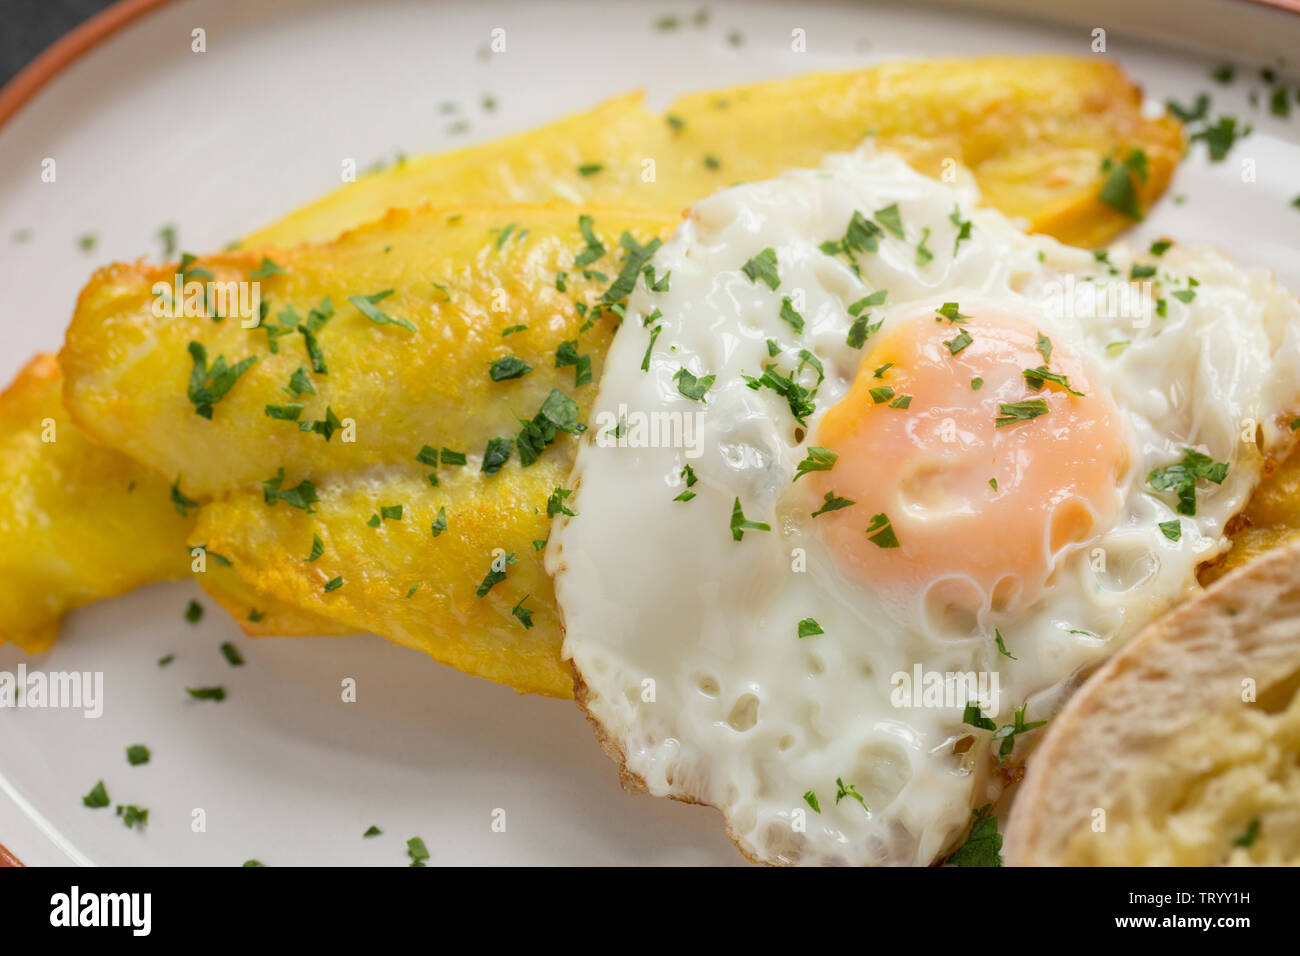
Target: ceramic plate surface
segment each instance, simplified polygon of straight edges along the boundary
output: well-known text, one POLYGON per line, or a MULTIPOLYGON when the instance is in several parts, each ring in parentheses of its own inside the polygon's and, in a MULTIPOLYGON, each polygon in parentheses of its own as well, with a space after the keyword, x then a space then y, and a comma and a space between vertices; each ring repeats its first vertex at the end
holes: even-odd
MULTIPOLYGON (((1034 23, 1008 0, 994 10, 866 3, 325 2, 240 0, 177 0, 123 28, 52 79, 0 132, 0 377, 7 381, 36 350, 58 348, 78 291, 94 266, 161 252, 157 230, 174 222, 184 249, 215 249, 338 185, 340 163, 443 150, 533 127, 637 87, 656 108, 689 91, 905 57, 1044 52, 1090 55, 1093 28, 1107 29, 1107 49, 1158 103, 1212 93, 1215 111, 1243 118, 1255 131, 1217 165, 1195 148, 1165 198, 1133 235, 1137 241, 1163 235, 1222 248, 1243 263, 1270 267, 1299 291, 1300 100, 1289 120, 1272 116, 1256 69, 1279 51, 1300 49, 1300 17, 1239 2, 1106 3, 1069 23, 1034 23), (1208 71, 1226 59, 1241 66, 1231 87, 1213 84, 1208 71), (492 29, 506 29, 506 53, 486 52, 492 29), (41 182, 43 159, 56 160, 57 182, 41 182), (207 53, 190 52, 195 28, 206 31, 207 53), (806 31, 807 52, 790 50, 795 28, 806 31), (681 20, 675 31, 654 26, 669 14, 681 20), (78 238, 95 234, 94 250, 81 251, 78 238), (701 5, 710 11, 705 25, 692 22, 701 5)), ((376 637, 250 640, 189 582, 160 585, 71 614, 53 651, 37 659, 0 647, 0 668, 103 673, 103 714, 95 720, 69 710, 0 710, 0 840, 23 862, 125 864, 404 864, 407 838, 421 836, 436 864, 730 864, 739 862, 713 811, 623 793, 577 708, 471 679, 376 637), (108 812, 84 809, 80 798, 101 778, 114 801, 149 807, 147 831, 128 830, 108 812), (184 687, 221 683, 230 694, 220 705, 188 700, 184 687), (141 742, 153 751, 149 765, 128 768, 123 748, 141 742), (248 664, 232 670, 217 649, 233 641, 248 664), (183 620, 191 598, 209 608, 197 626, 183 620), (340 681, 357 681, 357 702, 340 702, 340 681), (371 824, 385 834, 362 839, 371 824), (505 810, 505 833, 492 828, 505 810)))

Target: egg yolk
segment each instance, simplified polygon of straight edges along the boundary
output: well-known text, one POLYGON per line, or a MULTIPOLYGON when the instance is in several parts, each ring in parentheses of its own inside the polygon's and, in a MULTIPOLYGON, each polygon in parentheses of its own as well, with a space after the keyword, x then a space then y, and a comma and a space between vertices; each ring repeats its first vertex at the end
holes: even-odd
POLYGON ((822 507, 826 493, 855 503, 820 515, 814 520, 841 564, 873 584, 925 595, 929 613, 970 615, 1030 600, 1044 587, 1061 552, 1113 521, 1120 508, 1119 482, 1129 466, 1129 448, 1121 417, 1111 398, 1074 353, 1044 337, 1025 319, 1010 315, 972 315, 955 322, 931 313, 897 322, 871 347, 847 396, 823 415, 810 444, 832 449, 839 456, 831 469, 810 474, 808 502, 822 507), (1068 382, 1026 378, 1024 371, 1044 368, 1068 382))

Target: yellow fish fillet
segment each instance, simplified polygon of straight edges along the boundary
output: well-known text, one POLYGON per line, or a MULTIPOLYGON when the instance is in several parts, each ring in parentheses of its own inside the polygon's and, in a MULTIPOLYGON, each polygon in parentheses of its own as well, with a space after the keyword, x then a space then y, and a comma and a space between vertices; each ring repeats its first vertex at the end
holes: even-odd
MULTIPOLYGON (((194 507, 176 509, 167 483, 128 457, 91 441, 72 424, 62 404, 62 377, 54 355, 36 355, 0 398, 0 553, 0 642, 11 641, 29 652, 45 650, 54 639, 61 616, 70 609, 153 582, 182 577, 190 572, 195 559, 185 542, 195 523, 194 507)), ((287 629, 291 632, 336 634, 340 627, 269 599, 257 601, 257 624, 247 620, 254 603, 243 604, 244 586, 236 573, 208 554, 207 569, 198 579, 221 605, 238 611, 247 628, 287 629)))
MULTIPOLYGON (((1102 243, 1127 223, 1125 217, 1097 201, 1101 161, 1140 147, 1149 157, 1150 178, 1136 184, 1141 204, 1150 204, 1166 186, 1182 147, 1181 131, 1174 121, 1142 119, 1137 88, 1114 66, 1092 60, 1034 57, 891 64, 849 74, 822 74, 685 97, 659 117, 644 110, 639 94, 625 96, 535 131, 445 155, 415 158, 338 190, 245 240, 246 247, 329 238, 395 207, 413 207, 429 199, 440 203, 514 200, 618 203, 673 212, 726 184, 818 162, 825 152, 854 147, 869 130, 927 172, 942 175, 954 160, 971 166, 991 204, 1061 238, 1081 244, 1102 243)), ((45 593, 25 592, 7 609, 0 606, 0 635, 39 621, 52 634, 62 609, 119 592, 90 588, 86 574, 47 577, 45 593)), ((218 573, 199 578, 251 633, 325 633, 325 624, 309 615, 296 621, 285 607, 259 621, 248 621, 248 612, 268 613, 249 584, 240 597, 214 583, 230 576, 218 573)), ((28 455, 0 475, 0 493, 47 480, 40 458, 28 455)), ((155 579, 147 552, 118 555, 122 578, 140 582, 155 579)), ((86 471, 68 497, 100 496, 106 509, 113 503, 95 483, 99 472, 86 471)), ((29 514, 27 520, 76 525, 76 510, 56 515, 29 514)), ((32 430, 37 422, 7 418, 0 427, 17 436, 32 430)), ((105 475, 133 468, 123 460, 103 469, 105 475)), ((81 564, 74 552, 59 551, 64 564, 81 564)))
MULTIPOLYGON (((306 611, 418 647, 464 671, 527 690, 560 696, 571 695, 571 676, 559 656, 561 633, 550 584, 539 559, 554 494, 570 472, 575 435, 594 398, 604 352, 620 317, 598 301, 619 277, 638 278, 654 242, 670 233, 679 219, 646 210, 581 210, 561 205, 394 211, 336 241, 276 253, 276 273, 260 280, 268 315, 261 327, 244 329, 236 318, 155 316, 152 286, 173 279, 175 266, 119 265, 100 270, 82 294, 59 361, 66 376, 64 404, 86 434, 179 481, 180 494, 209 503, 190 539, 233 561, 234 569, 258 590, 306 611), (208 394, 207 374, 222 364, 243 368, 222 395, 208 394), (493 444, 510 458, 492 467, 493 444)), ((231 252, 196 261, 220 283, 265 268, 261 253, 231 252)))
POLYGON ((1184 150, 1183 128, 1171 117, 1144 118, 1140 91, 1116 65, 1097 59, 1038 56, 895 62, 848 73, 822 73, 688 95, 657 116, 645 110, 640 93, 627 95, 537 130, 447 154, 409 159, 336 190, 247 238, 246 247, 329 239, 392 208, 412 207, 424 202, 568 202, 677 211, 727 185, 774 176, 790 168, 818 166, 827 153, 854 149, 869 134, 927 174, 943 177, 957 163, 972 169, 989 205, 1065 242, 1086 248, 1104 244, 1133 221, 1099 200, 1103 161, 1123 158, 1133 148, 1146 152, 1149 176, 1135 185, 1143 209, 1163 193, 1184 150))

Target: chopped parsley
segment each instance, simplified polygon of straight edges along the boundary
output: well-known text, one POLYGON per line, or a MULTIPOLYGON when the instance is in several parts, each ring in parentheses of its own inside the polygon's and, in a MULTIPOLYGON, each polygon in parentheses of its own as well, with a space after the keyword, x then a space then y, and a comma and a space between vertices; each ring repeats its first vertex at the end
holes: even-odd
POLYGON ((283 405, 266 405, 264 411, 266 416, 273 419, 291 421, 298 420, 306 404, 294 402, 283 405))
POLYGON ((869 812, 869 808, 861 794, 856 789, 855 785, 849 784, 845 784, 841 778, 836 778, 837 790, 835 801, 837 806, 843 798, 848 798, 856 800, 863 808, 869 812))
POLYGON ((813 810, 816 813, 820 814, 821 812, 818 799, 814 791, 810 789, 803 796, 803 798, 813 810))
POLYGON ((192 340, 188 345, 188 351, 193 361, 193 367, 187 390, 187 396, 195 408, 196 414, 211 420, 213 415, 213 406, 227 394, 237 381, 257 360, 257 356, 249 356, 232 366, 228 364, 224 355, 219 355, 209 368, 207 361, 207 351, 203 344, 192 340))
POLYGON ((602 295, 599 301, 600 305, 611 305, 624 299, 632 292, 637 280, 663 241, 656 237, 644 245, 639 244, 631 234, 625 231, 620 238, 620 245, 626 252, 618 275, 610 286, 602 295))
POLYGON ((300 432, 312 432, 320 435, 328 442, 336 431, 341 427, 342 423, 333 411, 331 407, 327 406, 325 420, 306 420, 298 422, 300 432))
POLYGON ((1030 420, 1048 413, 1048 407, 1045 399, 1034 399, 1011 403, 998 403, 999 414, 995 419, 995 427, 1003 427, 1030 420))
POLYGON ((1148 175, 1146 154, 1141 149, 1131 149, 1122 164, 1107 158, 1103 165, 1103 171, 1108 173, 1098 196, 1099 200, 1131 219, 1138 220, 1143 218, 1135 184, 1135 177, 1145 181, 1148 175))
POLYGON ((791 297, 783 297, 780 313, 780 318, 789 324, 796 333, 801 333, 805 325, 805 321, 801 314, 793 308, 791 297))
POLYGON ((532 367, 515 355, 509 355, 498 358, 490 364, 489 376, 492 381, 497 382, 519 378, 532 371, 532 367))
POLYGON ((819 247, 822 252, 830 256, 843 255, 849 260, 851 270, 856 274, 861 273, 855 256, 861 253, 874 253, 878 251, 880 238, 884 236, 884 231, 880 226, 869 220, 856 210, 852 215, 844 235, 841 239, 824 241, 819 247))
POLYGON ((177 513, 183 516, 187 516, 190 509, 198 508, 198 503, 184 495, 180 490, 180 475, 170 488, 170 499, 177 513))
POLYGON ((190 600, 184 615, 186 621, 192 624, 196 623, 202 618, 204 610, 202 606, 196 601, 190 600))
POLYGON ((877 223, 899 238, 904 238, 904 230, 899 209, 896 202, 877 211, 873 217, 877 223))
POLYGON ((481 598, 485 597, 496 584, 506 579, 508 566, 517 563, 517 559, 515 553, 507 553, 502 557, 493 559, 490 569, 476 590, 476 597, 481 598))
POLYGON ((962 219, 959 205, 955 204, 949 220, 957 230, 952 253, 955 260, 961 243, 970 239, 973 225, 971 221, 962 219))
POLYGON ((1238 130, 1236 118, 1222 115, 1215 123, 1208 124, 1191 135, 1190 141, 1205 141, 1211 162, 1218 162, 1224 160, 1238 139, 1244 138, 1252 132, 1252 128, 1248 126, 1238 130))
POLYGON ((489 440, 485 449, 481 467, 481 472, 490 476, 497 474, 510 458, 513 451, 514 442, 511 438, 495 437, 489 440))
POLYGON ((268 258, 264 256, 259 267, 249 272, 249 279, 254 280, 268 278, 273 275, 282 275, 287 274, 284 269, 268 258))
POLYGON ((849 305, 848 312, 852 315, 857 316, 865 310, 869 308, 883 304, 887 297, 887 290, 880 289, 860 299, 849 305))
POLYGON ((968 316, 960 313, 958 302, 944 302, 939 309, 935 310, 937 315, 951 323, 956 324, 962 323, 968 316))
POLYGON ((730 521, 730 527, 733 540, 737 542, 742 541, 745 530, 752 530, 771 531, 770 525, 766 523, 750 521, 744 516, 739 498, 737 496, 734 501, 730 521))
POLYGON ((559 368, 571 366, 575 367, 575 387, 592 382, 591 359, 590 355, 579 355, 577 340, 568 340, 561 343, 556 352, 555 367, 559 368))
POLYGON ((1244 832, 1233 841, 1233 846, 1241 848, 1250 848, 1256 841, 1259 833, 1261 822, 1259 818, 1253 818, 1248 824, 1244 832))
POLYGON ((556 487, 548 498, 546 510, 548 518, 552 518, 561 515, 572 517, 577 515, 564 502, 573 494, 572 490, 556 487))
POLYGON ((678 495, 672 500, 686 502, 696 497, 695 492, 688 490, 699 480, 692 467, 688 464, 681 469, 680 476, 684 481, 687 488, 678 495))
MULTIPOLYGON (((576 402, 557 389, 553 389, 543 403, 537 414, 531 421, 525 422, 516 440, 522 466, 526 467, 534 463, 548 445, 552 443, 561 430, 578 436, 587 428, 577 420, 578 407, 576 402)), ((442 462, 447 463, 445 448, 442 462)))
POLYGON ((811 514, 812 517, 817 517, 823 514, 846 508, 855 504, 855 501, 845 498, 836 496, 833 491, 824 494, 823 505, 811 514))
POLYGON ((848 308, 848 312, 856 318, 851 326, 845 343, 853 348, 861 349, 868 337, 879 329, 883 323, 883 319, 875 323, 869 323, 870 314, 865 311, 873 306, 883 304, 887 295, 887 290, 880 289, 853 303, 848 308))
POLYGON ((871 522, 865 532, 870 541, 883 549, 891 549, 900 547, 898 539, 890 521, 886 514, 878 513, 872 517, 871 522))
POLYGON ((302 394, 317 394, 304 366, 299 366, 292 374, 286 391, 296 398, 302 394))
POLYGON ((82 798, 84 806, 94 809, 103 808, 109 806, 110 800, 102 780, 99 780, 89 793, 82 798))
MULTIPOLYGON (((796 382, 793 375, 787 377, 781 374, 774 363, 765 367, 763 376, 756 378, 745 376, 747 386, 756 391, 764 387, 770 388, 786 399, 791 412, 800 425, 806 425, 806 418, 815 411, 816 406, 812 399, 816 393, 816 389, 810 389, 796 382)), ((800 353, 803 358, 800 368, 806 363, 812 364, 820 372, 820 365, 806 349, 800 353)))
POLYGON ((864 313, 856 318, 850 327, 845 343, 852 348, 861 349, 870 335, 879 330, 883 323, 883 319, 875 323, 869 323, 869 314, 864 313))
POLYGON ((973 343, 973 338, 966 329, 961 329, 958 335, 949 340, 944 340, 943 343, 948 349, 951 355, 956 355, 973 343))
POLYGON ((697 377, 683 365, 673 377, 681 394, 686 397, 696 401, 703 401, 705 394, 715 381, 715 376, 711 374, 697 377))
POLYGON ((1038 366, 1034 368, 1022 370, 1022 374, 1030 388, 1035 391, 1041 390, 1046 382, 1051 382, 1059 385, 1072 395, 1080 397, 1084 394, 1076 390, 1071 386, 1067 377, 1063 375, 1049 371, 1046 366, 1038 366))
POLYGON ((662 330, 662 326, 657 324, 650 328, 650 340, 645 351, 641 365, 642 371, 648 371, 650 358, 655 344, 662 330))
POLYGON ((133 805, 117 805, 116 810, 117 816, 123 819, 124 824, 129 830, 137 825, 142 829, 148 824, 149 810, 133 805))
POLYGON ((126 755, 129 765, 133 766, 137 766, 149 763, 151 756, 151 752, 147 746, 138 744, 126 747, 126 755))
POLYGON ((530 595, 525 595, 512 609, 511 614, 520 621, 525 630, 530 629, 534 626, 532 620, 533 610, 528 608, 524 607, 524 603, 530 595))
POLYGON ((283 490, 284 470, 281 466, 274 477, 263 482, 264 503, 273 506, 282 499, 292 506, 313 513, 311 505, 319 501, 314 484, 306 478, 293 488, 283 490))
POLYGON ((971 813, 975 818, 965 842, 948 859, 949 864, 961 867, 1002 867, 1000 852, 1003 839, 997 828, 997 818, 992 815, 992 804, 988 803, 971 813))
POLYGON ((605 168, 603 164, 599 163, 583 163, 577 167, 578 174, 583 177, 590 177, 600 172, 605 168))
POLYGON ((364 316, 377 325, 396 325, 411 331, 416 331, 415 325, 406 319, 392 316, 377 308, 377 303, 387 298, 393 294, 393 289, 388 289, 369 295, 350 295, 347 300, 356 307, 364 316))
POLYGON ((223 686, 209 686, 205 687, 186 688, 187 693, 195 700, 208 700, 219 702, 226 700, 226 692, 223 686))
POLYGON ((442 533, 447 530, 447 520, 444 507, 440 507, 435 520, 432 524, 431 529, 432 535, 436 538, 442 533))
POLYGON ((745 263, 742 267, 742 272, 750 279, 751 283, 764 282, 770 289, 775 290, 779 287, 780 282, 776 252, 772 246, 764 249, 745 263))
POLYGON ((1023 704, 1014 714, 1013 723, 997 727, 994 722, 982 714, 978 704, 974 702, 967 702, 963 717, 963 722, 978 729, 993 730, 992 741, 999 741, 998 754, 998 761, 1001 765, 1014 748, 1016 737, 1039 727, 1046 725, 1047 721, 1026 722, 1024 718, 1028 704, 1023 704))
POLYGON ((918 267, 922 267, 928 264, 934 257, 933 252, 929 250, 927 246, 928 240, 931 234, 931 230, 928 227, 923 229, 922 237, 916 248, 915 259, 915 263, 918 267))
POLYGON ((1157 526, 1161 532, 1168 540, 1176 542, 1180 540, 1181 536, 1181 523, 1180 519, 1174 519, 1164 522, 1160 522, 1157 526))
POLYGON ((307 564, 313 562, 323 555, 324 551, 324 545, 322 540, 318 534, 313 533, 312 547, 308 557, 304 559, 307 564))
POLYGON ((407 851, 411 861, 410 867, 425 867, 425 861, 429 859, 430 855, 423 841, 420 837, 413 837, 407 841, 407 851))
POLYGON ((823 629, 815 619, 809 617, 798 622, 797 627, 797 635, 800 639, 811 636, 821 635, 825 633, 823 629))
POLYGON ((895 394, 894 389, 890 386, 873 387, 868 391, 874 404, 880 404, 889 401, 895 394))
POLYGON ((378 827, 372 824, 363 834, 363 838, 368 838, 380 835, 384 832, 378 827))
MULTIPOLYGON (((303 337, 306 350, 314 372, 318 374, 327 374, 327 368, 316 336, 334 315, 334 306, 329 296, 325 296, 317 307, 310 310, 307 319, 296 326, 297 330, 303 337)), ((290 308, 291 321, 296 321, 296 315, 290 308)), ((280 320, 283 326, 285 320, 282 313, 280 320)), ((268 337, 271 332, 268 326, 268 337)))
POLYGON ((177 227, 173 224, 168 224, 159 228, 156 234, 163 247, 163 257, 169 259, 173 256, 177 248, 177 227))
POLYGON ((581 215, 578 220, 580 231, 586 243, 584 249, 575 257, 574 264, 575 268, 582 268, 595 262, 606 254, 606 248, 595 235, 593 231, 593 219, 588 215, 581 215))
POLYGON ((807 457, 797 465, 795 477, 791 481, 796 481, 806 474, 816 471, 828 471, 832 469, 838 458, 838 454, 827 448, 816 446, 810 446, 807 450, 807 457))
POLYGON ((219 647, 221 653, 227 662, 232 667, 243 666, 245 662, 241 655, 232 643, 226 642, 219 647))
POLYGON ((888 407, 895 409, 903 410, 908 409, 913 396, 905 394, 900 394, 891 401, 888 407))
POLYGON ((1000 654, 1012 660, 1019 660, 1015 656, 1010 653, 1007 648, 1004 639, 999 630, 995 627, 995 643, 1000 654))
POLYGON ((1148 484, 1156 491, 1173 490, 1177 498, 1176 510, 1180 515, 1194 516, 1196 512, 1196 484, 1199 479, 1204 479, 1220 485, 1226 477, 1229 467, 1226 462, 1216 462, 1209 456, 1186 447, 1183 458, 1180 462, 1152 470, 1147 477, 1148 484))

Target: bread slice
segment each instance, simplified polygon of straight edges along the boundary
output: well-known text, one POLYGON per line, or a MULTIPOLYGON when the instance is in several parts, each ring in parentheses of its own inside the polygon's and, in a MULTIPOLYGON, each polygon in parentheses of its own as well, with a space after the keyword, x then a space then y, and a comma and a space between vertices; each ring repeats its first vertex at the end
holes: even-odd
POLYGON ((1010 865, 1300 865, 1300 541, 1273 551, 1231 573, 1157 621, 1089 678, 1055 720, 1032 755, 1006 831, 1005 860, 1010 865))

